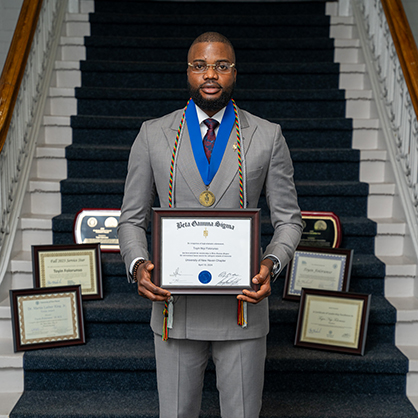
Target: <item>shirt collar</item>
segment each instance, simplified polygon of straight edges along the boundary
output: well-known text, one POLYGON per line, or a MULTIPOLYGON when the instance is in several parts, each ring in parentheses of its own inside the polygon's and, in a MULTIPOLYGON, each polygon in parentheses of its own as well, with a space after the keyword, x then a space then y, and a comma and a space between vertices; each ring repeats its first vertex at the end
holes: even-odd
MULTIPOLYGON (((196 105, 196 109, 199 125, 205 120, 209 118, 209 116, 200 108, 196 105)), ((225 106, 224 108, 223 108, 213 116, 210 118, 216 120, 221 124, 226 108, 225 106)))

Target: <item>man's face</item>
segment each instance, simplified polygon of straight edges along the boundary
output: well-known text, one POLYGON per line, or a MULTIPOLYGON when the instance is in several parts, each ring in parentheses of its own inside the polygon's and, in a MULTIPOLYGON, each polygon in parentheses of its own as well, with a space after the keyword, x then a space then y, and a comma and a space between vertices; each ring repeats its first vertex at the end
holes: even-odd
MULTIPOLYGON (((213 67, 209 67, 206 73, 194 73, 189 66, 187 73, 189 92, 194 102, 198 106, 208 114, 208 116, 212 116, 228 104, 232 96, 236 80, 236 70, 234 67, 231 72, 226 74, 219 74, 213 67)), ((209 64, 214 64, 220 61, 226 61, 232 64, 235 60, 233 51, 228 44, 219 42, 202 42, 192 46, 189 52, 188 59, 189 64, 200 61, 209 64)))

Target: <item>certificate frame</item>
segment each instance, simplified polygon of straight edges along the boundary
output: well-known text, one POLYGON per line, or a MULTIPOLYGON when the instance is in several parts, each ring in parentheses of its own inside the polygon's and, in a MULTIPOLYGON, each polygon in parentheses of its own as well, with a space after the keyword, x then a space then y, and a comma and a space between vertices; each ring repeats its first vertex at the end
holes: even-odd
POLYGON ((292 300, 299 301, 302 287, 339 291, 348 291, 351 277, 353 253, 352 249, 313 247, 298 246, 291 261, 288 263, 283 294, 283 299, 292 300), (325 272, 321 278, 320 271, 321 266, 325 272))
MULTIPOLYGON (((201 210, 191 209, 170 209, 152 208, 152 258, 154 266, 153 275, 153 283, 168 290, 173 294, 240 294, 244 288, 257 291, 259 286, 252 283, 251 279, 259 270, 261 241, 260 232, 260 209, 242 209, 238 210, 220 209, 205 209, 201 210), (197 222, 199 228, 202 223, 224 224, 228 225, 228 221, 244 222, 248 230, 247 245, 248 251, 248 261, 243 253, 239 259, 240 268, 249 269, 243 274, 248 275, 248 281, 245 277, 244 283, 237 284, 230 277, 235 275, 228 273, 224 276, 219 275, 216 277, 224 277, 222 286, 210 283, 212 276, 209 271, 209 282, 202 281, 199 273, 199 279, 202 284, 167 284, 168 279, 164 278, 163 265, 169 257, 164 253, 163 246, 169 246, 164 238, 163 222, 167 223, 179 221, 183 224, 197 222)), ((204 266, 201 273, 208 273, 204 266)), ((174 247, 178 246, 178 242, 174 240, 174 247)), ((223 227, 218 229, 229 230, 223 227)))
POLYGON ((101 262, 101 252, 100 243, 95 244, 48 245, 40 245, 32 246, 33 283, 35 288, 55 287, 80 284, 82 296, 83 300, 99 299, 103 299, 102 269, 101 262), (77 257, 77 262, 73 260, 77 257))
POLYGON ((299 309, 295 342, 295 346, 319 349, 359 355, 364 355, 369 316, 371 295, 345 292, 326 291, 315 289, 302 289, 302 294, 299 309))
POLYGON ((84 320, 82 306, 81 285, 32 289, 9 290, 11 310, 14 347, 14 352, 36 349, 85 344, 84 320), (56 329, 52 329, 54 319, 56 323, 56 329))

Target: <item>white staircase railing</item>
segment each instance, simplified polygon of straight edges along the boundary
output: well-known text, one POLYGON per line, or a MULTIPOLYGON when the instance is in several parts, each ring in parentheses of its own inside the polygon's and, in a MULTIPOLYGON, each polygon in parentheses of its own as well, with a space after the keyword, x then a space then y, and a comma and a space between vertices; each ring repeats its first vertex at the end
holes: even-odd
POLYGON ((352 0, 352 9, 358 29, 372 88, 375 95, 375 100, 389 156, 398 190, 411 236, 415 257, 418 258, 418 121, 394 42, 382 4, 381 0, 352 0))
POLYGON ((61 33, 61 27, 67 7, 67 0, 44 0, 41 9, 36 30, 30 51, 21 85, 5 142, 0 154, 0 285, 5 276, 11 254, 31 165, 42 120, 44 108, 53 69, 54 61, 61 33))

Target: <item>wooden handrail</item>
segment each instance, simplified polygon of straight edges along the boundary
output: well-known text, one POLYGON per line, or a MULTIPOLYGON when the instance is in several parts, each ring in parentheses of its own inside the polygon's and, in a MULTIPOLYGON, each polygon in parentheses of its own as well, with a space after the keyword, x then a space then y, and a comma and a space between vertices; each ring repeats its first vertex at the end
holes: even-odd
POLYGON ((3 148, 12 117, 20 86, 24 73, 36 28, 43 0, 24 0, 5 63, 0 79, 0 153, 3 148))
POLYGON ((416 115, 418 116, 418 50, 402 4, 401 0, 381 0, 383 8, 397 53, 406 83, 416 115))

